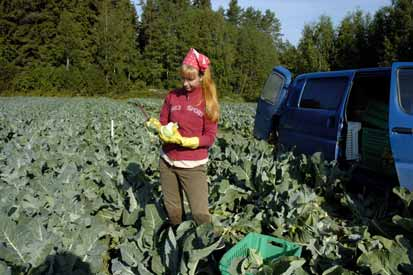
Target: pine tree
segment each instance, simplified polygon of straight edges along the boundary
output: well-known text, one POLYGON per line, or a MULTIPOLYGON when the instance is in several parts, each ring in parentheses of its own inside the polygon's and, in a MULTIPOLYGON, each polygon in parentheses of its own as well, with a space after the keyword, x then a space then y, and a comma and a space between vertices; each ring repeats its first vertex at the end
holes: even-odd
POLYGON ((383 8, 376 12, 369 31, 369 49, 372 54, 373 62, 381 66, 390 66, 393 61, 410 61, 413 57, 413 51, 412 47, 413 39, 413 5, 412 1, 406 0, 393 0, 391 6, 383 8))
POLYGON ((268 29, 268 25, 263 24, 265 17, 261 12, 250 7, 246 9, 242 16, 237 43, 237 53, 236 60, 237 68, 235 90, 244 97, 250 99, 255 99, 260 94, 263 83, 274 66, 279 63, 278 55, 272 35, 269 34, 268 29))
POLYGON ((238 1, 236 0, 231 0, 229 4, 229 6, 226 12, 226 18, 228 22, 236 26, 238 26, 238 25, 240 22, 242 11, 241 7, 238 5, 238 1))
POLYGON ((69 70, 71 64, 76 63, 81 63, 81 53, 85 48, 82 42, 82 34, 81 27, 80 23, 76 19, 75 14, 69 11, 62 11, 61 18, 59 23, 57 26, 58 34, 57 43, 60 44, 58 48, 61 49, 61 53, 57 53, 56 60, 57 63, 65 63, 66 70, 69 70))
POLYGON ((164 33, 167 26, 167 19, 161 17, 160 8, 160 0, 149 0, 142 4, 142 11, 140 33, 140 46, 142 51, 145 70, 144 75, 144 81, 151 86, 160 87, 162 82, 162 76, 164 72, 162 65, 162 46, 164 38, 164 33))
POLYGON ((281 43, 278 48, 279 52, 279 54, 280 64, 289 69, 289 70, 293 75, 297 75, 300 71, 299 72, 300 65, 299 65, 301 61, 299 57, 300 55, 296 47, 293 45, 288 41, 281 43))
POLYGON ((7 4, 8 15, 6 19, 7 23, 7 27, 12 27, 15 31, 9 32, 6 39, 16 51, 16 55, 13 61, 17 65, 22 67, 27 66, 33 66, 41 64, 46 64, 51 61, 50 52, 54 50, 52 41, 56 34, 56 26, 59 19, 56 15, 55 11, 59 9, 56 3, 52 1, 40 0, 34 1, 11 1, 7 4))
POLYGON ((338 27, 336 40, 335 44, 336 50, 335 56, 333 64, 334 69, 345 69, 366 67, 368 63, 368 52, 367 48, 368 44, 368 32, 370 19, 369 15, 365 16, 361 10, 358 10, 346 16, 342 21, 338 27))
POLYGON ((107 90, 112 85, 118 85, 125 81, 125 76, 129 77, 130 65, 131 61, 136 57, 135 32, 134 10, 131 4, 128 0, 121 0, 115 1, 111 0, 103 0, 98 7, 99 14, 97 23, 94 29, 94 35, 97 47, 96 62, 104 72, 107 90))
POLYGON ((261 19, 259 29, 270 36, 273 40, 274 44, 278 46, 281 42, 281 33, 280 35, 281 28, 281 24, 279 20, 276 16, 275 13, 267 9, 261 19))
POLYGON ((10 13, 12 9, 10 1, 2 1, 0 4, 0 92, 11 89, 11 82, 15 76, 16 72, 16 68, 13 63, 13 62, 17 55, 16 46, 11 43, 11 34, 15 33, 17 28, 17 24, 10 19, 10 13))
POLYGON ((194 6, 198 8, 203 8, 210 9, 212 8, 211 1, 212 0, 194 0, 193 3, 194 6))
POLYGON ((305 25, 302 37, 299 43, 298 48, 302 62, 299 69, 300 72, 323 71, 330 70, 334 55, 334 30, 332 24, 331 18, 324 16, 320 16, 319 22, 305 25))
POLYGON ((368 45, 370 54, 371 61, 375 66, 380 65, 386 65, 384 59, 385 50, 385 46, 384 41, 389 39, 385 37, 390 37, 390 29, 391 25, 390 20, 391 7, 383 7, 377 11, 369 28, 368 45))
POLYGON ((408 61, 413 59, 413 2, 410 0, 395 0, 392 4, 393 7, 391 15, 391 34, 389 38, 390 42, 397 52, 397 57, 393 60, 386 60, 389 62, 397 60, 400 61, 408 61))

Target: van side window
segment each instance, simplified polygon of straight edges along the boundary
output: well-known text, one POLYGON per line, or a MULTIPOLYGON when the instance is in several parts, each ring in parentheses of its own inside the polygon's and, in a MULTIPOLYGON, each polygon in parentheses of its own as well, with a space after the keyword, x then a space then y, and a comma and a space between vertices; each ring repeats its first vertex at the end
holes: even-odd
POLYGON ((339 106, 342 100, 343 95, 346 89, 348 82, 348 78, 344 77, 336 77, 332 78, 327 78, 309 79, 306 84, 303 91, 300 102, 300 107, 303 108, 321 109, 332 110, 336 110, 339 106))
POLYGON ((413 69, 400 69, 398 75, 399 92, 400 102, 403 109, 406 113, 413 114, 413 69))
POLYGON ((279 96, 279 94, 284 84, 284 80, 283 79, 280 75, 276 73, 272 73, 268 78, 264 86, 261 96, 262 99, 272 104, 275 104, 279 96))
POLYGON ((290 85, 288 95, 289 93, 289 96, 287 104, 288 107, 298 107, 298 102, 300 97, 301 91, 303 87, 305 80, 306 79, 299 79, 294 82, 293 85, 290 85))

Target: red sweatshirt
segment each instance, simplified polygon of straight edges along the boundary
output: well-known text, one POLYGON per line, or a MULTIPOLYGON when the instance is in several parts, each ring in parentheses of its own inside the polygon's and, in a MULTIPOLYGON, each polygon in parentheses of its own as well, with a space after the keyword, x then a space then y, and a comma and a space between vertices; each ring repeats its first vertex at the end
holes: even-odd
POLYGON ((202 92, 202 88, 200 87, 188 93, 183 89, 178 89, 170 91, 166 97, 160 113, 160 123, 165 126, 169 122, 177 122, 179 127, 178 132, 184 137, 199 137, 199 147, 196 149, 189 149, 176 144, 164 144, 162 148, 163 152, 170 158, 173 160, 200 160, 208 158, 208 148, 213 145, 217 132, 217 122, 212 122, 206 117, 205 110, 205 101, 202 92))

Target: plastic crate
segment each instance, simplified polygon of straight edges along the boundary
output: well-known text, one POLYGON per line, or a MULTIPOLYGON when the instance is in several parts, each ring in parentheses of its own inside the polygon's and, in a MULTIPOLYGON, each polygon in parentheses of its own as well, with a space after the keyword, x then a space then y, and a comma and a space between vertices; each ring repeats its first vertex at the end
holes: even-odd
POLYGON ((264 263, 282 256, 301 256, 301 246, 281 239, 270 236, 260 234, 256 233, 250 233, 224 254, 219 263, 219 268, 222 275, 235 275, 229 273, 228 269, 230 268, 232 262, 235 258, 242 257, 247 257, 249 249, 255 249, 263 259, 264 263))
POLYGON ((363 125, 365 124, 371 127, 377 128, 380 129, 388 129, 388 105, 383 102, 375 101, 371 101, 368 106, 366 111, 363 117, 363 125))
POLYGON ((391 150, 388 131, 383 129, 377 129, 364 127, 362 131, 361 148, 361 153, 362 167, 367 169, 373 171, 378 174, 383 175, 394 177, 397 175, 395 168, 391 150))

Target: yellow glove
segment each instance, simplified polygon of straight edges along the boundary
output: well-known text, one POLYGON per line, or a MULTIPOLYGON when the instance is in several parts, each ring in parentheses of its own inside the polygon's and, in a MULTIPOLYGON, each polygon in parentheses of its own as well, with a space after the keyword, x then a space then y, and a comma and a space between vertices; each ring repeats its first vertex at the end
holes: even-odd
POLYGON ((175 123, 168 123, 168 125, 161 126, 159 130, 159 136, 162 141, 166 143, 172 143, 180 145, 187 148, 194 149, 198 148, 199 146, 199 138, 197 137, 182 137, 178 130, 178 125, 175 123))
POLYGON ((168 125, 161 126, 159 132, 159 136, 161 140, 165 143, 173 143, 181 145, 182 143, 182 137, 179 132, 177 124, 173 123, 168 123, 168 125))
POLYGON ((191 149, 195 149, 199 147, 199 138, 197 137, 182 137, 182 144, 180 144, 184 147, 190 148, 191 149))
POLYGON ((145 126, 152 132, 157 133, 159 132, 162 125, 161 124, 158 119, 154 118, 150 118, 149 120, 145 122, 145 126))

